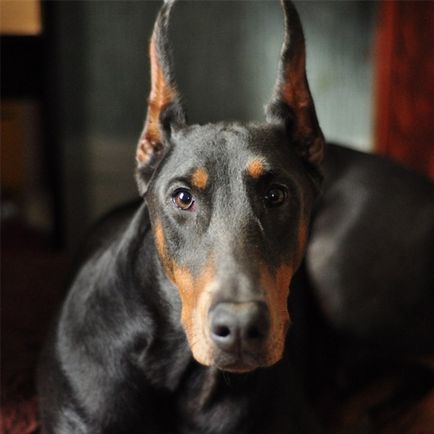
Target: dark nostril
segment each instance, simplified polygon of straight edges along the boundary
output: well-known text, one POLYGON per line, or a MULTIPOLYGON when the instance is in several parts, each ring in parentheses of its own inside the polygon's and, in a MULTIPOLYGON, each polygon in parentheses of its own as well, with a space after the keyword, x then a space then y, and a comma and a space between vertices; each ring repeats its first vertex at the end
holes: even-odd
POLYGON ((247 338, 252 340, 261 339, 265 336, 264 335, 258 327, 254 326, 251 326, 247 331, 247 338))
POLYGON ((216 321, 211 324, 211 338, 218 347, 225 351, 232 351, 236 349, 239 345, 239 335, 237 331, 236 325, 229 322, 223 321, 216 321))
POLYGON ((219 348, 226 351, 233 351, 240 348, 252 350, 256 350, 260 348, 266 340, 269 333, 269 315, 267 307, 264 303, 250 302, 244 303, 219 303, 210 313, 210 337, 219 348))
POLYGON ((219 326, 214 327, 213 332, 214 335, 224 338, 230 335, 230 331, 229 327, 223 325, 219 325, 219 326))

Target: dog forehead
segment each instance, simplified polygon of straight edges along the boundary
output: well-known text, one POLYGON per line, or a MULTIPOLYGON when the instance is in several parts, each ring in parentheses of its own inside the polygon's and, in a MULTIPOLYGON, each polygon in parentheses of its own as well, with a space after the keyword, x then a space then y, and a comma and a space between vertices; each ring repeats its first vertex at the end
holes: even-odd
POLYGON ((177 161, 182 161, 187 166, 206 167, 210 163, 243 168, 253 161, 269 162, 272 166, 273 161, 280 162, 282 155, 287 155, 288 147, 287 139, 282 128, 268 124, 221 123, 217 124, 198 125, 187 127, 178 132, 174 138, 175 145, 174 150, 174 156, 177 161))

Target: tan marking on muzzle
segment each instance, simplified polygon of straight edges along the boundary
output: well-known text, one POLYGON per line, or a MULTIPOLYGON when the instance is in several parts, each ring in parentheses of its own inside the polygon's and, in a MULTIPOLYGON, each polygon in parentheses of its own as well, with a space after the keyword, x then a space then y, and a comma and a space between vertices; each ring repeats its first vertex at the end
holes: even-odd
POLYGON ((266 299, 271 319, 271 330, 270 334, 273 338, 270 342, 268 351, 270 364, 276 363, 283 355, 287 330, 290 323, 290 319, 287 307, 291 280, 295 272, 299 266, 303 257, 308 234, 308 224, 303 216, 300 220, 297 232, 297 240, 296 251, 291 261, 287 263, 282 263, 276 270, 270 271, 270 268, 262 261, 260 261, 260 276, 261 284, 265 291, 266 299))
POLYGON ((194 172, 191 178, 192 185, 197 188, 201 190, 205 189, 207 185, 209 175, 205 168, 197 168, 194 172))
POLYGON ((266 302, 269 310, 271 322, 270 333, 270 337, 267 350, 267 365, 272 365, 281 359, 284 351, 286 334, 290 321, 289 315, 287 307, 288 301, 290 283, 294 273, 294 269, 292 265, 287 264, 283 264, 271 272, 268 266, 262 263, 259 268, 260 270, 260 279, 261 285, 265 292, 266 302))
POLYGON ((200 363, 209 367, 213 362, 213 345, 210 339, 208 328, 208 313, 212 302, 213 274, 212 268, 207 267, 196 279, 188 268, 179 266, 173 262, 172 265, 173 275, 169 276, 179 291, 182 305, 181 318, 181 322, 187 337, 188 342, 194 358, 200 363))
POLYGON ((294 269, 296 270, 300 264, 304 256, 307 241, 308 235, 308 224, 303 217, 299 224, 297 235, 297 253, 294 259, 294 269))
POLYGON ((161 222, 157 220, 155 225, 154 234, 155 246, 156 244, 158 254, 166 270, 170 269, 171 268, 170 263, 170 261, 167 255, 165 240, 165 238, 163 228, 161 222))
POLYGON ((213 350, 214 347, 209 334, 208 315, 211 306, 215 284, 215 270, 212 261, 209 260, 199 275, 195 278, 189 279, 185 277, 185 270, 178 271, 175 266, 175 278, 174 283, 179 287, 182 303, 182 316, 181 321, 186 333, 193 356, 200 363, 207 366, 212 365, 214 357, 213 350))
POLYGON ((215 269, 212 261, 209 259, 198 276, 194 277, 191 271, 186 267, 180 266, 167 254, 164 232, 161 224, 158 220, 155 225, 154 236, 157 249, 160 258, 167 275, 179 290, 182 305, 181 322, 186 333, 189 344, 194 357, 199 362, 209 367, 213 362, 213 345, 210 338, 208 328, 208 314, 211 304, 215 278, 215 269))

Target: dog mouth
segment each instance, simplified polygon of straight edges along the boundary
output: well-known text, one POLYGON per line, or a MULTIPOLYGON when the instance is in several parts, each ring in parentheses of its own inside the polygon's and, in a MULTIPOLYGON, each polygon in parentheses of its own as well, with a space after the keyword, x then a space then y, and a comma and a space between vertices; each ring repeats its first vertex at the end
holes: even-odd
POLYGON ((245 373, 253 371, 259 368, 270 367, 279 361, 282 357, 282 351, 278 351, 281 345, 275 341, 271 342, 267 341, 258 348, 254 349, 246 347, 241 344, 229 349, 224 349, 220 348, 208 338, 203 341, 195 340, 193 345, 190 347, 195 360, 205 366, 218 368, 218 370, 233 373, 245 373))
POLYGON ((244 373, 253 371, 258 368, 270 366, 272 363, 267 355, 263 353, 256 353, 241 351, 235 352, 229 352, 219 351, 214 354, 214 365, 218 370, 234 373, 244 373))

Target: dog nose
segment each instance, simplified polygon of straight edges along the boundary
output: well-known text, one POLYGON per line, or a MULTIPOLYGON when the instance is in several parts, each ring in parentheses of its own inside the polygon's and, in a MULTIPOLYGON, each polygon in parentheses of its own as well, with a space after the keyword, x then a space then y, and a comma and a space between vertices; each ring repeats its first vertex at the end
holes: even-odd
POLYGON ((221 350, 228 351, 236 351, 240 349, 251 351, 259 350, 266 340, 268 336, 270 327, 269 313, 265 303, 259 302, 249 302, 237 303, 221 302, 214 307, 210 313, 210 332, 212 340, 221 350))

